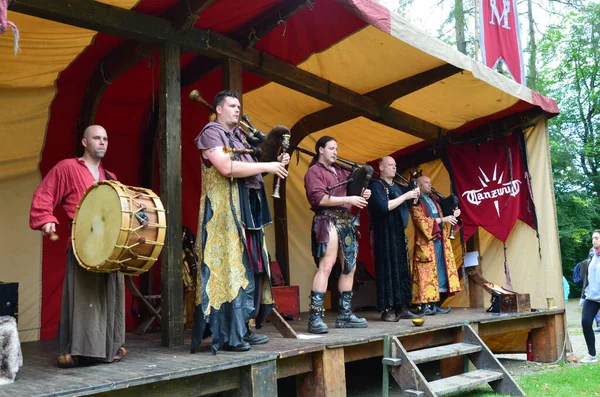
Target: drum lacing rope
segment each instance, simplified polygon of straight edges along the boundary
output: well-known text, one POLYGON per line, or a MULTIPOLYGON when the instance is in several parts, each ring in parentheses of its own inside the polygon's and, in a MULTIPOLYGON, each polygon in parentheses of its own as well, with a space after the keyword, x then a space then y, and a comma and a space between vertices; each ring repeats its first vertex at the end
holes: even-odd
POLYGON ((13 0, 0 0, 0 35, 6 32, 8 26, 10 26, 13 32, 14 47, 13 45, 15 55, 17 55, 19 51, 19 31, 16 25, 10 21, 9 22, 7 18, 8 4, 13 0))

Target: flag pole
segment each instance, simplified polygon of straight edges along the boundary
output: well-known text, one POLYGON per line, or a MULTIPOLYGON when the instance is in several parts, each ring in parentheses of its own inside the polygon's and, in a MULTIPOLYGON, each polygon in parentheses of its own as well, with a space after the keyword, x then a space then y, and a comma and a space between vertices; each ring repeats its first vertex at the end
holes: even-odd
POLYGON ((474 3, 474 34, 475 38, 474 43, 474 60, 479 61, 480 50, 480 46, 479 39, 480 41, 479 26, 479 11, 478 7, 479 3, 479 0, 475 0, 474 3))

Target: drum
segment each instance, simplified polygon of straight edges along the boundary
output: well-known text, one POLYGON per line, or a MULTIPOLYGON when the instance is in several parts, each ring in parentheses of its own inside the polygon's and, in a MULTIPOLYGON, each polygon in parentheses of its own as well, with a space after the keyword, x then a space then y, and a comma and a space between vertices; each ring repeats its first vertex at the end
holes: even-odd
POLYGON ((95 183, 85 192, 77 208, 73 222, 72 233, 73 251, 80 265, 88 271, 107 273, 117 272, 127 275, 138 275, 149 270, 159 256, 162 249, 166 231, 166 214, 160 198, 149 189, 127 186, 113 180, 108 180, 95 183))

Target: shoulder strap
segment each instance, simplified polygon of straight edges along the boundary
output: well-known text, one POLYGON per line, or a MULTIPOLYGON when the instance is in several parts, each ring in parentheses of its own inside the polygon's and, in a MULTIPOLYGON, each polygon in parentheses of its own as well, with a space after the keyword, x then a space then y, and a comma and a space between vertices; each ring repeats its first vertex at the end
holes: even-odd
POLYGON ((106 169, 104 169, 104 173, 106 181, 107 180, 114 180, 114 178, 110 175, 106 169))

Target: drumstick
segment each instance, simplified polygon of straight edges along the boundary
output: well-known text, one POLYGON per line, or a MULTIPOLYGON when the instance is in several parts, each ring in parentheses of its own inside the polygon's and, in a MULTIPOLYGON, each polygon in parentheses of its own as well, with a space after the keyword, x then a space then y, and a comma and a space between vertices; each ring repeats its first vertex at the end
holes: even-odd
POLYGON ((50 231, 49 236, 50 241, 54 242, 58 240, 59 240, 59 236, 55 233, 50 231))

